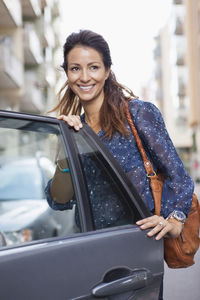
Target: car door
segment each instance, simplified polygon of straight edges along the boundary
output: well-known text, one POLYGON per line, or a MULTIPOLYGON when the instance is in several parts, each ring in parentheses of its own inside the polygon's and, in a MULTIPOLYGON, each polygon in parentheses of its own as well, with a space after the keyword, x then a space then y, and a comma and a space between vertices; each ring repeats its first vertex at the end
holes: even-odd
MULTIPOLYGON (((0 164, 2 172, 2 178, 0 172, 0 213, 5 222, 0 222, 0 236, 2 241, 0 251, 0 295, 2 300, 33 300, 93 299, 144 299, 153 300, 158 299, 159 289, 163 274, 163 242, 147 237, 146 231, 141 231, 135 221, 150 215, 149 211, 119 165, 91 129, 86 125, 77 133, 63 122, 54 118, 0 111, 0 164), (58 158, 67 162, 69 171, 66 178, 66 183, 69 178, 73 188, 73 195, 66 206, 61 204, 54 207, 49 199, 51 181, 50 177, 36 180, 42 181, 46 190, 46 199, 36 199, 32 196, 28 197, 24 190, 36 181, 30 178, 24 185, 19 175, 11 180, 11 176, 6 173, 9 168, 15 172, 13 165, 8 165, 11 161, 15 163, 22 160, 23 162, 18 169, 25 171, 29 157, 36 159, 41 168, 41 156, 53 165, 58 158), (105 206, 102 215, 102 222, 99 226, 95 219, 95 215, 101 207, 95 202, 97 198, 103 201, 106 196, 114 203, 120 202, 123 208, 124 214, 123 222, 114 222, 107 225, 103 220, 103 215, 107 213, 109 209, 105 206), (20 195, 13 200, 14 196, 1 196, 1 194, 17 194, 19 185, 20 195), (53 235, 52 229, 56 223, 57 234, 53 235), (34 235, 35 231, 39 233, 34 235)), ((33 171, 33 166, 29 165, 29 170, 33 171)))

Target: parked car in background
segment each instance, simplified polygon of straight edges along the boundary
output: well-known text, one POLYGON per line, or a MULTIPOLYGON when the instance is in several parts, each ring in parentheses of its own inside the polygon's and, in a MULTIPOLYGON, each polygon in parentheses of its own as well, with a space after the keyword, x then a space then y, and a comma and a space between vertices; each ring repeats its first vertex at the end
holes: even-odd
MULTIPOLYGON (((45 157, 36 155, 36 157, 7 158, 6 160, 0 161, 0 231, 4 237, 4 243, 8 246, 39 239, 51 237, 55 237, 59 235, 65 235, 69 233, 69 219, 65 216, 70 213, 70 211, 66 211, 61 214, 51 209, 47 203, 44 191, 48 181, 52 178, 55 171, 55 164, 50 160, 45 157)), ((72 225, 73 227, 73 213, 72 215, 72 225)))
POLYGON ((86 125, 77 133, 64 122, 55 118, 4 111, 0 111, 0 279, 0 294, 2 300, 39 300, 46 299, 51 300, 102 299, 157 300, 163 273, 163 241, 150 238, 136 225, 136 221, 150 215, 150 213, 124 172, 105 146, 101 143, 95 133, 86 125), (54 211, 48 205, 43 192, 48 181, 53 175, 55 168, 55 162, 58 158, 67 162, 71 182, 69 181, 73 188, 73 199, 71 209, 54 211), (108 226, 104 226, 100 229, 95 228, 93 210, 98 208, 91 204, 91 195, 93 191, 121 202, 126 214, 123 224, 114 223, 108 226), (86 172, 88 161, 93 164, 97 175, 92 191, 90 178, 96 174, 86 172), (74 214, 75 207, 77 211, 81 228, 77 229, 74 214))

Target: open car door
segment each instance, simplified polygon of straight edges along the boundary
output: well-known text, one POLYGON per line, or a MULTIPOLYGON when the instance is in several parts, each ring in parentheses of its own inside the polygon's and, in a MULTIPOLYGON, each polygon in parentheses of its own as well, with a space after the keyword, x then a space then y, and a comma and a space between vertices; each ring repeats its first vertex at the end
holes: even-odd
POLYGON ((119 165, 91 129, 86 124, 78 133, 68 127, 65 123, 54 118, 0 111, 0 279, 0 299, 5 300, 25 300, 109 299, 158 300, 159 289, 163 274, 163 242, 150 238, 136 225, 136 221, 150 215, 149 211, 119 165), (50 182, 55 170, 57 157, 68 163, 73 192, 70 209, 54 210, 49 207, 44 191, 50 182), (126 212, 124 222, 107 225, 102 225, 100 229, 96 227, 94 218, 97 208, 90 200, 102 196, 102 202, 105 196, 120 201, 126 212), (35 159, 42 175, 34 176, 33 166, 29 165, 30 159, 35 159), (88 173, 88 165, 93 167, 94 172, 88 173), (41 194, 35 192, 40 186, 42 190, 41 194))

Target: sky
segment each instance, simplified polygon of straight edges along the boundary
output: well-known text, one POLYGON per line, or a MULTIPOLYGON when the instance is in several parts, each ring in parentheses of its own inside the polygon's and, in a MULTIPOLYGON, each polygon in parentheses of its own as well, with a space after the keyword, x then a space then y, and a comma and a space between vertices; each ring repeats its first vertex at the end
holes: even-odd
POLYGON ((81 29, 89 29, 102 35, 108 43, 110 48, 113 64, 112 68, 119 82, 132 89, 135 94, 139 95, 141 87, 151 78, 153 67, 153 56, 154 38, 158 33, 161 28, 165 25, 169 17, 171 5, 171 0, 70 0, 60 0, 62 5, 62 21, 61 31, 63 38, 63 42, 70 33, 77 32, 81 29))

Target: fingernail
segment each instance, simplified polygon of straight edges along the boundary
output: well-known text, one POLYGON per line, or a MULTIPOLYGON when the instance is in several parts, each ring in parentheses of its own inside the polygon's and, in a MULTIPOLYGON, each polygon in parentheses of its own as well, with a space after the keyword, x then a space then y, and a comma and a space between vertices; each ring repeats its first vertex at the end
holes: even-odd
POLYGON ((81 124, 79 124, 79 128, 82 128, 84 126, 81 124))
POLYGON ((151 232, 149 232, 148 231, 147 236, 152 237, 154 234, 151 232))

